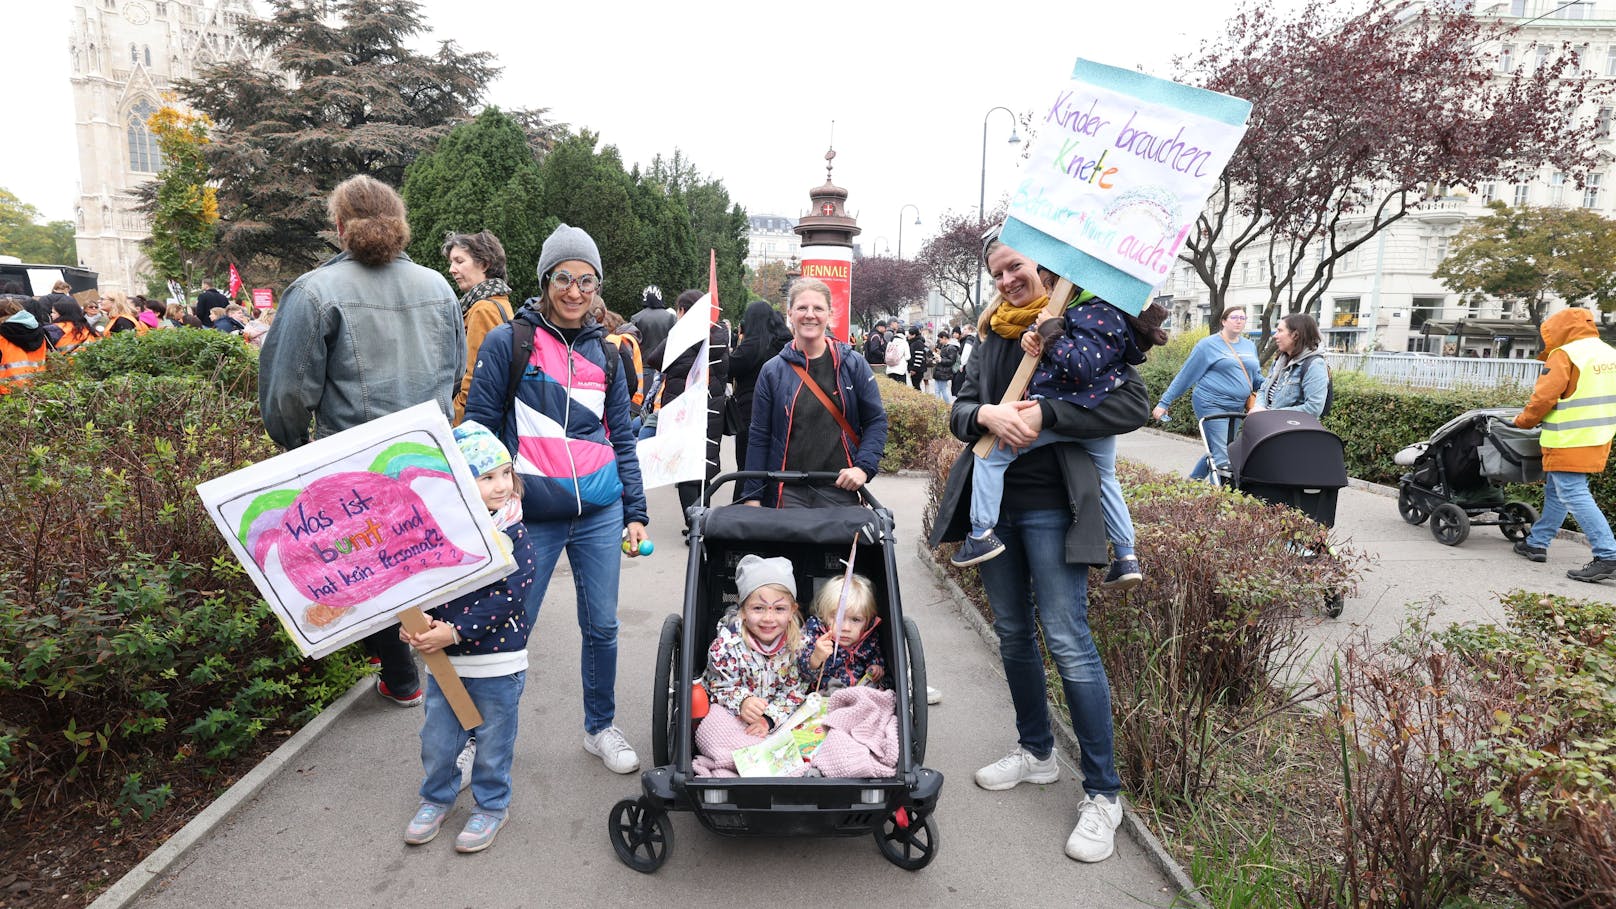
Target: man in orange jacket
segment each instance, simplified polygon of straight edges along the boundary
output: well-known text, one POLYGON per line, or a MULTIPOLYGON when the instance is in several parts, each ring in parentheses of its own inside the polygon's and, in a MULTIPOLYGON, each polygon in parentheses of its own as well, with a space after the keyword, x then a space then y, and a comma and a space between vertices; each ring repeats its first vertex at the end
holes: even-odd
POLYGON ((1616 427, 1616 349, 1600 340, 1591 312, 1580 308, 1568 308, 1549 317, 1541 326, 1545 365, 1526 407, 1514 422, 1522 429, 1542 425, 1541 443, 1545 476, 1545 506, 1527 538, 1515 544, 1514 551, 1535 562, 1546 562, 1547 548, 1569 512, 1575 516, 1592 549, 1594 559, 1581 568, 1568 571, 1566 576, 1586 583, 1616 578, 1616 541, 1608 521, 1589 492, 1589 475, 1604 472, 1616 427))

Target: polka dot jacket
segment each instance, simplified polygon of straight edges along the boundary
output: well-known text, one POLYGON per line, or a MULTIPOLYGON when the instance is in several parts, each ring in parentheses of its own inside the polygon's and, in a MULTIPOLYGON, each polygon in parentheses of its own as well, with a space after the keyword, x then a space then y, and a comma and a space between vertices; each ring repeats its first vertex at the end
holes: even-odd
POLYGON ((1028 388, 1029 397, 1059 399, 1089 409, 1096 407, 1113 391, 1124 383, 1124 365, 1143 363, 1144 356, 1120 310, 1103 301, 1093 300, 1066 309, 1064 331, 1045 343, 1045 350, 1028 388))
POLYGON ((516 567, 512 573, 473 593, 462 596, 428 611, 429 615, 454 626, 461 640, 443 651, 451 657, 478 654, 500 654, 520 651, 526 648, 530 632, 524 606, 525 597, 534 580, 536 567, 534 547, 521 522, 517 521, 503 530, 511 540, 516 567))

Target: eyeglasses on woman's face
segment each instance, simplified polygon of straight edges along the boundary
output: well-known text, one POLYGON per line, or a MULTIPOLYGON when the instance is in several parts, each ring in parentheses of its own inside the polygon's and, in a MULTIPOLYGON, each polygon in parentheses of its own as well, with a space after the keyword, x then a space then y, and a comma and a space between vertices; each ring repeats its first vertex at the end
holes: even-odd
POLYGON ((551 273, 550 281, 557 290, 564 292, 576 285, 579 291, 586 295, 593 294, 603 286, 603 282, 591 273, 576 277, 569 272, 559 270, 551 273))

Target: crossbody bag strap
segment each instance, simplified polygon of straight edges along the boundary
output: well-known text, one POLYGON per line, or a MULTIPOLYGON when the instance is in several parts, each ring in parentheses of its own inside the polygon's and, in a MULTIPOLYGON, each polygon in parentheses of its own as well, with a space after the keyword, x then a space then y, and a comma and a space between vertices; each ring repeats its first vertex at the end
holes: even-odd
POLYGON ((1240 356, 1233 346, 1224 337, 1223 341, 1240 367, 1247 381, 1248 387, 1250 384, 1250 375, 1240 356))
POLYGON ((791 362, 792 369, 802 378, 803 383, 835 419, 839 426, 851 439, 856 449, 861 443, 859 434, 853 430, 840 409, 836 407, 825 392, 802 366, 791 362))

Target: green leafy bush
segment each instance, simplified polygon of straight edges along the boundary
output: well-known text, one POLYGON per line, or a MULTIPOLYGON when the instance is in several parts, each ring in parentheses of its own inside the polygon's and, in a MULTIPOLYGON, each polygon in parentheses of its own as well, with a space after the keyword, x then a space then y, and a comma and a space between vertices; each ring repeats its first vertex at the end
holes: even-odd
POLYGON ((932 442, 939 439, 952 439, 948 426, 949 407, 935 396, 878 375, 876 380, 888 418, 888 435, 881 465, 882 472, 910 469, 928 469, 926 453, 932 442))
MULTIPOLYGON (((203 772, 240 753, 266 730, 299 724, 351 685, 362 669, 355 658, 341 653, 313 663, 300 659, 203 510, 194 485, 274 454, 252 402, 212 381, 186 377, 121 374, 98 381, 46 381, 21 388, 0 403, 0 576, 0 823, 11 825, 46 808, 89 803, 147 818, 167 801, 172 773, 203 772)), ((147 345, 156 332, 127 346, 147 345)))
MULTIPOLYGON (((250 398, 256 396, 257 350, 236 335, 205 329, 180 328, 154 330, 138 336, 133 332, 120 332, 81 349, 72 356, 70 372, 88 379, 102 380, 122 376, 184 376, 207 379, 242 396, 250 398)), ((64 356, 52 360, 67 361, 64 356)))

